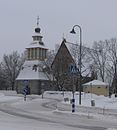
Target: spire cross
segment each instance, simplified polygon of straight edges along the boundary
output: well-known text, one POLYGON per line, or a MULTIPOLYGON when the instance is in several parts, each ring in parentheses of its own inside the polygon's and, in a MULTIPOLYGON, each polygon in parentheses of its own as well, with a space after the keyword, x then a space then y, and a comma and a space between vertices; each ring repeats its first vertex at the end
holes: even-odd
POLYGON ((37 27, 39 24, 39 15, 37 18, 37 27))

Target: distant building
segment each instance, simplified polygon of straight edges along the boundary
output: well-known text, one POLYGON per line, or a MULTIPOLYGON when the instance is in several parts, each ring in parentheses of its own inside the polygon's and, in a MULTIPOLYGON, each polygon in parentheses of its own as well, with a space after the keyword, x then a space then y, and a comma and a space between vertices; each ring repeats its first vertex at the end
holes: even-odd
POLYGON ((16 80, 17 82, 17 91, 18 93, 22 93, 24 88, 28 85, 31 94, 39 94, 43 91, 46 90, 50 90, 50 80, 51 76, 47 74, 43 71, 45 67, 44 62, 46 60, 47 56, 47 50, 48 50, 42 40, 43 37, 40 32, 41 32, 41 30, 38 26, 39 22, 37 20, 37 28, 35 28, 35 31, 33 37, 32 35, 33 40, 31 44, 26 48, 27 56, 27 58, 16 80))
POLYGON ((83 84, 83 91, 86 93, 92 93, 97 95, 101 95, 108 96, 109 94, 109 85, 106 83, 98 80, 95 80, 91 81, 87 83, 83 84))

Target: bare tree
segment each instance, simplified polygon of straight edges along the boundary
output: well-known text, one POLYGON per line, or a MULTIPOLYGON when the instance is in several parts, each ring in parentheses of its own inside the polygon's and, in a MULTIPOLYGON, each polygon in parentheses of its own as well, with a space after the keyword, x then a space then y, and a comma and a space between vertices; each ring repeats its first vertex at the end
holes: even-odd
POLYGON ((106 42, 100 41, 98 42, 94 42, 93 47, 93 48, 89 50, 89 53, 93 61, 93 65, 95 69, 96 71, 97 69, 98 77, 100 77, 104 83, 106 76, 105 72, 106 72, 107 55, 107 51, 106 42))
POLYGON ((14 52, 8 55, 5 54, 3 57, 3 60, 1 64, 1 68, 3 73, 2 72, 2 76, 7 83, 7 84, 9 87, 10 88, 13 90, 15 89, 15 82, 16 78, 18 75, 23 63, 24 63, 25 58, 23 54, 20 58, 20 56, 17 51, 14 51, 14 52))
MULTIPOLYGON (((87 77, 91 74, 92 68, 91 70, 91 65, 92 59, 88 53, 90 49, 91 48, 88 48, 84 46, 82 46, 81 59, 82 59, 81 66, 82 69, 80 70, 82 71, 81 73, 83 76, 84 74, 86 78, 87 77)), ((80 52, 80 46, 77 44, 73 44, 72 42, 71 46, 70 51, 73 58, 78 68, 79 68, 79 64, 80 52)))
POLYGON ((2 65, 0 63, 0 90, 7 90, 8 86, 8 85, 4 76, 4 72, 2 68, 2 65))
POLYGON ((117 39, 115 38, 113 38, 109 40, 106 40, 106 42, 108 46, 108 63, 107 66, 108 64, 107 70, 109 76, 110 74, 110 80, 112 84, 113 88, 116 94, 117 92, 117 39))

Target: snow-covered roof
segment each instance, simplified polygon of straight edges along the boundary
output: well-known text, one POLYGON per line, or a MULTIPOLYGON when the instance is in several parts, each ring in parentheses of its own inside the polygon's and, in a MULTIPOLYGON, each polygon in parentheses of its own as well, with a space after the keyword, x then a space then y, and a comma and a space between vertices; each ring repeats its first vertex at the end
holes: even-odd
POLYGON ((34 41, 27 46, 29 47, 26 47, 26 49, 31 48, 43 48, 48 50, 46 46, 44 45, 39 44, 39 41, 35 41, 34 43, 34 41))
POLYGON ((37 36, 44 37, 40 34, 42 33, 38 33, 34 31, 32 36, 37 36))
POLYGON ((22 70, 21 70, 19 75, 18 76, 16 80, 49 80, 48 75, 47 74, 43 72, 43 62, 42 61, 34 60, 27 60, 26 62, 25 60, 24 66, 23 64, 22 70), (35 70, 34 68, 34 64, 35 65, 37 66, 35 70))
POLYGON ((83 86, 91 86, 89 85, 96 86, 100 85, 103 86, 108 86, 108 84, 99 80, 93 80, 87 83, 83 84, 83 86))

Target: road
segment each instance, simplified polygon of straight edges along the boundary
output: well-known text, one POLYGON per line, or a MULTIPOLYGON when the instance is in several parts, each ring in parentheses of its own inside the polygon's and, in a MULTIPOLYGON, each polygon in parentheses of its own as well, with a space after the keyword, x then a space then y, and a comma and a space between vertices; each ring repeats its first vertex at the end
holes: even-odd
MULTIPOLYGON (((97 118, 95 118, 90 115, 81 115, 73 113, 70 112, 71 108, 71 106, 70 105, 62 104, 59 99, 55 99, 47 98, 47 97, 42 100, 42 99, 35 98, 37 99, 32 98, 33 102, 26 103, 13 105, 14 104, 19 101, 14 99, 9 101, 0 102, 0 111, 5 113, 8 117, 12 115, 14 118, 18 119, 19 122, 20 118, 22 121, 25 120, 25 122, 29 120, 33 121, 34 122, 43 123, 47 125, 48 123, 52 125, 50 126, 57 126, 64 129, 65 130, 107 130, 107 128, 117 128, 117 124, 116 123, 117 119, 113 122, 109 120, 100 120, 97 118)), ((89 108, 82 107, 78 107, 80 108, 76 108, 76 111, 80 111, 83 112, 87 110, 89 108)), ((94 111, 94 112, 98 110, 95 109, 91 110, 90 108, 90 113, 94 111)), ((31 100, 31 97, 27 97, 30 98, 31 100)), ((56 128, 53 129, 56 130, 56 128)))

